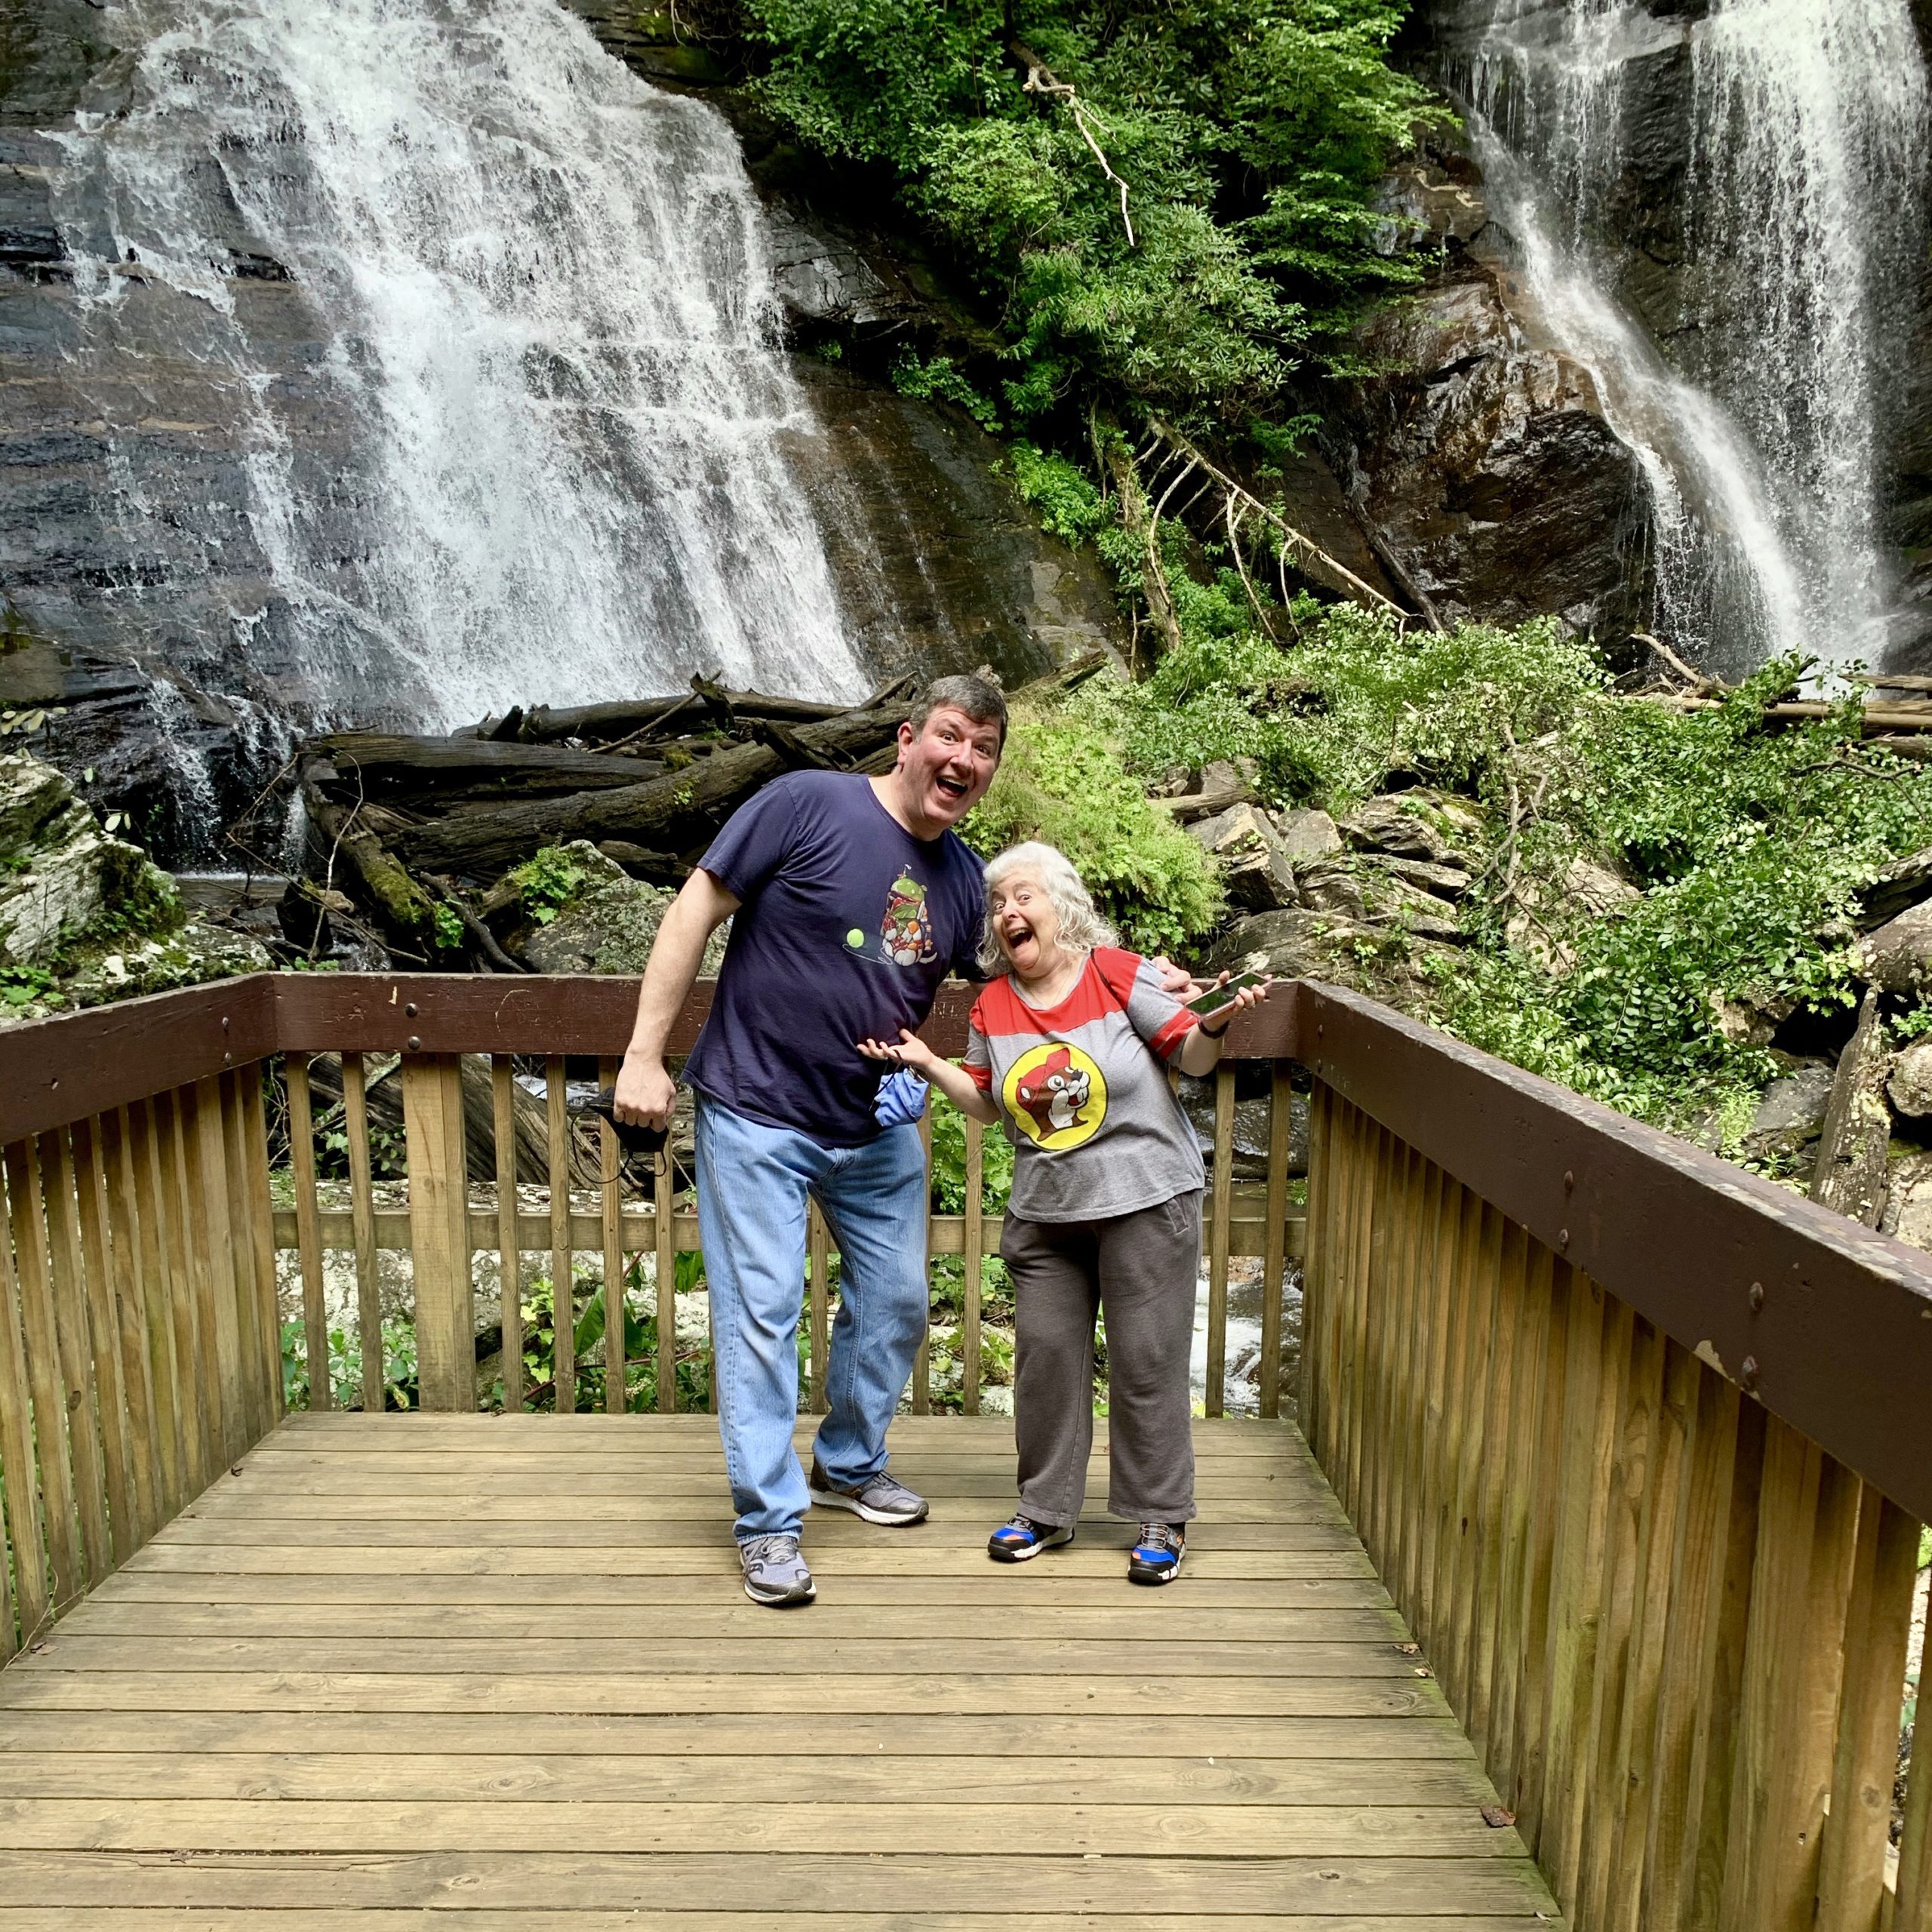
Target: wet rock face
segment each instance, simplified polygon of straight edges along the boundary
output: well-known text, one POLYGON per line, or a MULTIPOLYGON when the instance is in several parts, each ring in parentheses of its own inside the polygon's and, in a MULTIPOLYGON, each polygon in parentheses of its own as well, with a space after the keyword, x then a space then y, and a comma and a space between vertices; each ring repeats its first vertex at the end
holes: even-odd
POLYGON ((1545 614, 1612 643, 1641 626, 1647 599, 1644 555, 1647 506, 1637 458, 1608 426, 1589 371, 1551 347, 1540 346, 1512 304, 1515 291, 1500 238, 1490 225, 1472 168, 1452 160, 1417 165, 1398 178, 1397 205, 1430 226, 1446 248, 1443 271, 1414 298, 1380 310, 1365 327, 1362 348, 1391 373, 1356 387, 1344 417, 1354 441, 1346 459, 1363 506, 1418 589, 1448 622, 1462 617, 1509 625, 1545 614))
POLYGON ((118 902, 141 889, 149 868, 138 848, 105 834, 60 771, 29 754, 0 755, 0 965, 41 965, 118 902))

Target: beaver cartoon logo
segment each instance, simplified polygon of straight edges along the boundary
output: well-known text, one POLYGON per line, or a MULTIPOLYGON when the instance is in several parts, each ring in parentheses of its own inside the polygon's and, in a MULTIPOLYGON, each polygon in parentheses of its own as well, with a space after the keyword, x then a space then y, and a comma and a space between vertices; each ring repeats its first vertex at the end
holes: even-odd
POLYGON ((1097 1131, 1105 1117, 1107 1098, 1106 1081, 1097 1065, 1081 1050, 1061 1041, 1049 1041, 1027 1051, 1009 1069, 1001 1090, 1006 1111, 1019 1131, 1046 1151, 1065 1151, 1081 1144, 1097 1131))

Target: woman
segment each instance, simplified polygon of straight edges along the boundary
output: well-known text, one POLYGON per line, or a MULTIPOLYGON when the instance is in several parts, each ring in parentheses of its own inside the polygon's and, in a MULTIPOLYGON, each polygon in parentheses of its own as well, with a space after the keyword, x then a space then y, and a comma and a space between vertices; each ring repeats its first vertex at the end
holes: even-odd
POLYGON ((1232 994, 1206 1024, 1163 989, 1158 973, 1139 955, 1120 949, 1071 863, 1055 848, 1032 841, 1004 851, 986 868, 988 918, 981 963, 996 974, 975 1005, 964 1066, 942 1060, 909 1031, 894 1045, 866 1040, 861 1053, 913 1068, 974 1119, 1004 1121, 1016 1149, 1013 1189, 1000 1249, 1015 1284, 1017 1328, 1015 1408, 1019 1451, 1020 1511, 989 1539, 994 1560, 1019 1562, 1072 1540, 1082 1505, 1092 1433, 1096 1315, 1105 1312, 1109 1378, 1109 1512, 1140 1524, 1128 1574, 1134 1583, 1165 1584, 1178 1572, 1195 1507, 1188 1372, 1195 1300, 1203 1168, 1192 1131, 1167 1081, 1169 1065, 1197 1076, 1213 1069, 1233 1013, 1264 996, 1259 986, 1232 994))

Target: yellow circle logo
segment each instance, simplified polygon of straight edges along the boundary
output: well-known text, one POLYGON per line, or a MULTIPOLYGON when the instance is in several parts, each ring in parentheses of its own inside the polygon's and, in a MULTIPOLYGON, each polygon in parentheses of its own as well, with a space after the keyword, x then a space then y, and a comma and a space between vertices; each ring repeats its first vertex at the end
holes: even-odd
POLYGON ((1104 1118, 1107 1098, 1106 1081, 1097 1065, 1084 1051, 1062 1042, 1049 1041, 1031 1048, 1012 1065, 1002 1084, 1002 1100, 1008 1115, 1023 1135, 1047 1151, 1063 1151, 1080 1146, 1097 1133, 1104 1118))

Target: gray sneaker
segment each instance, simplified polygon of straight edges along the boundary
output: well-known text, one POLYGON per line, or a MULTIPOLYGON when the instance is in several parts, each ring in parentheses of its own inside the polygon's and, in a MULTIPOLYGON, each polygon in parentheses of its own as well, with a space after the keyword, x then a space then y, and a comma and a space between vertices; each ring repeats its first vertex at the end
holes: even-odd
POLYGON ((738 1545, 746 1595, 755 1603, 767 1607, 786 1607, 810 1603, 816 1595, 814 1580, 800 1552, 799 1537, 792 1534, 770 1534, 746 1539, 738 1545))
POLYGON ((926 1518, 929 1506, 926 1500, 881 1470, 855 1486, 835 1485, 814 1457, 808 1486, 814 1503, 849 1510, 868 1522, 888 1526, 906 1526, 926 1518))

